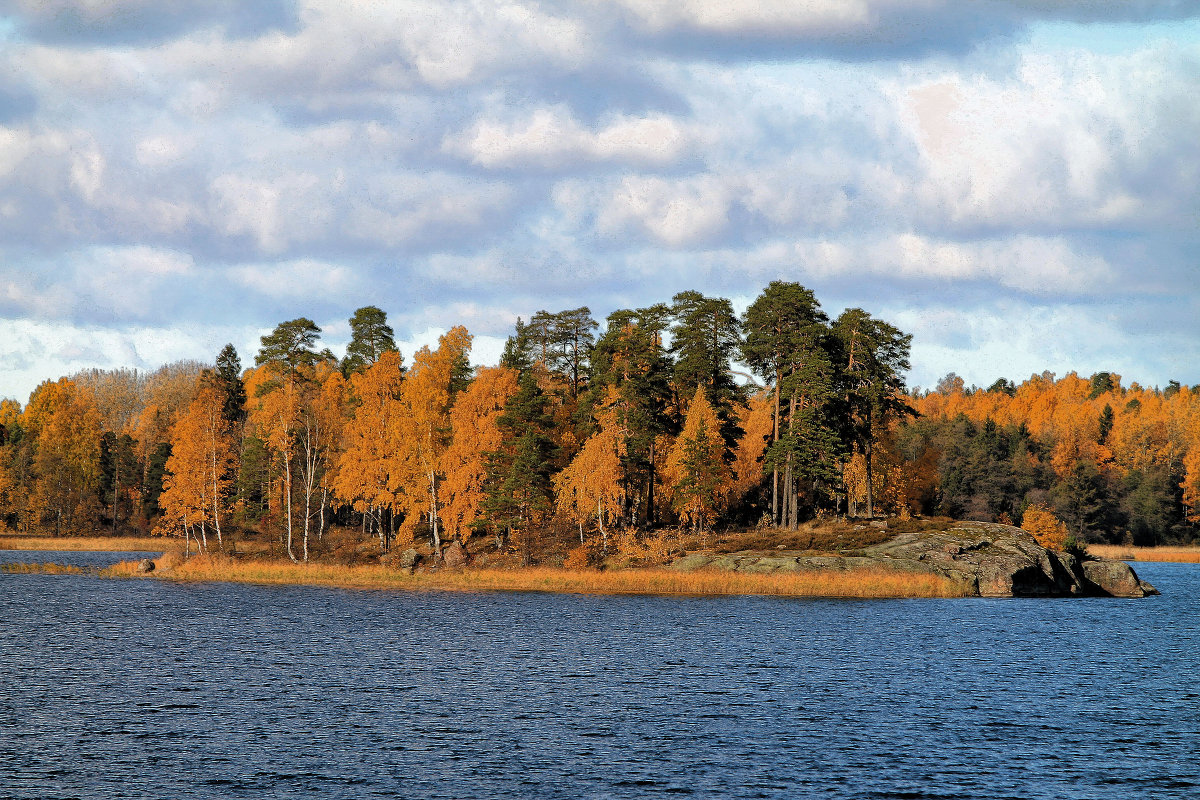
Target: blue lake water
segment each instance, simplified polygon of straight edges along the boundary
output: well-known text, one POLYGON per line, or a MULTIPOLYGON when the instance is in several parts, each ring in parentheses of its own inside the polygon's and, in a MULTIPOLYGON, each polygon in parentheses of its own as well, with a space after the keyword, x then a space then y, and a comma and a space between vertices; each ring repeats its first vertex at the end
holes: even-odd
MULTIPOLYGON (((860 601, 375 592, 99 579, 92 576, 0 574, 0 798, 420 798, 831 797, 904 798, 1190 798, 1200 797, 1200 566, 1143 563, 1138 573, 1165 593, 1149 599, 860 601)), ((110 554, 3 554, 1 560, 119 560, 110 554)))

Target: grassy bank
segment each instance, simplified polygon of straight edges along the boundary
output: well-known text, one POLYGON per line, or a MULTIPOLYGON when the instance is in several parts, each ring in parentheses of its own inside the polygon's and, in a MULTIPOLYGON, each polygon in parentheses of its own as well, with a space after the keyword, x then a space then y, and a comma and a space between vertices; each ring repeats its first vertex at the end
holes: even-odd
POLYGON ((1200 563, 1200 547, 1135 547, 1119 545, 1111 545, 1089 544, 1087 548, 1090 554, 1105 558, 1127 561, 1152 562, 1200 563))
POLYGON ((10 534, 0 534, 0 549, 15 550, 86 551, 132 551, 163 552, 175 542, 159 537, 89 537, 75 536, 53 537, 35 537, 10 534))
MULTIPOLYGON (((223 581, 268 584, 293 584, 348 588, 441 591, 535 591, 598 594, 697 595, 761 595, 799 597, 881 598, 962 597, 963 591, 951 582, 937 577, 889 570, 832 571, 763 575, 717 571, 682 572, 661 568, 596 571, 541 567, 512 569, 470 569, 411 573, 380 565, 347 566, 256 560, 239 560, 216 556, 198 556, 181 563, 171 558, 154 576, 181 581, 223 581)), ((103 573, 116 577, 135 574, 134 564, 125 561, 103 573)))

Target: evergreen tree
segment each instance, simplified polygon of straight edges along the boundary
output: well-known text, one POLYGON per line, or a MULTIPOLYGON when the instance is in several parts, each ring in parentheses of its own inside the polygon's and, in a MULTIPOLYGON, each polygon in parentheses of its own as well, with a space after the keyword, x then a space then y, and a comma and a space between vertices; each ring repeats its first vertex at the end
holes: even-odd
POLYGON ((1065 522, 1070 532, 1080 541, 1094 540, 1118 528, 1121 523, 1119 509, 1105 480, 1091 461, 1080 460, 1068 478, 1055 486, 1052 495, 1057 516, 1065 522))
POLYGON ((534 528, 542 522, 553 506, 552 475, 556 448, 550 435, 553 420, 547 412, 548 400, 538 384, 532 371, 527 371, 519 378, 518 391, 506 402, 504 411, 496 420, 501 433, 500 449, 485 454, 487 477, 485 484, 484 520, 496 533, 499 542, 507 536, 516 537, 525 564, 532 558, 531 538, 534 528))
POLYGON ((242 376, 242 366, 237 352, 232 344, 227 344, 219 353, 216 362, 215 379, 223 395, 223 417, 233 425, 240 425, 245 419, 246 392, 242 376))
POLYGON ((272 333, 261 337, 260 350, 255 359, 256 365, 270 364, 278 375, 289 381, 294 380, 299 369, 305 366, 311 367, 325 355, 315 350, 315 343, 322 330, 311 320, 304 317, 278 324, 272 333))
POLYGON ((697 384, 703 388, 720 421, 720 432, 725 444, 724 458, 728 460, 742 432, 738 422, 746 404, 744 393, 734 380, 731 370, 731 362, 738 355, 741 345, 741 326, 728 299, 708 298, 695 291, 685 291, 674 296, 671 311, 674 321, 671 330, 672 339, 671 352, 676 356, 673 373, 676 396, 683 401, 697 384))
POLYGON ((672 368, 662 341, 670 311, 665 306, 657 305, 643 309, 615 311, 608 317, 606 330, 593 351, 592 382, 583 410, 589 413, 608 396, 609 389, 614 390, 617 398, 618 420, 627 434, 622 465, 626 483, 627 518, 636 523, 654 524, 659 466, 663 456, 658 447, 658 438, 677 430, 668 412, 672 399, 669 377, 672 368))
POLYGON ((109 515, 111 528, 114 535, 122 528, 122 522, 128 522, 133 516, 133 497, 140 481, 142 470, 136 454, 136 442, 127 434, 118 435, 110 431, 105 431, 100 440, 100 500, 109 515))
POLYGON ((397 350, 393 330, 387 323, 387 313, 374 306, 366 306, 356 310, 349 322, 351 329, 351 340, 347 348, 346 355, 342 361, 342 371, 345 376, 362 371, 376 362, 382 353, 397 350))
POLYGON ((811 291, 795 283, 775 281, 750 305, 742 321, 746 336, 741 348, 743 359, 774 390, 774 431, 764 462, 772 475, 772 517, 776 524, 793 526, 799 523, 799 485, 803 481, 811 487, 829 476, 829 456, 842 448, 835 424, 837 396, 836 342, 829 332, 828 321, 811 291))
POLYGON ((842 346, 842 368, 853 438, 861 447, 865 458, 868 486, 868 516, 874 513, 872 483, 874 440, 891 419, 912 413, 904 398, 904 374, 909 368, 909 351, 912 337, 887 323, 873 318, 865 311, 856 308, 846 310, 835 322, 833 328, 842 346))

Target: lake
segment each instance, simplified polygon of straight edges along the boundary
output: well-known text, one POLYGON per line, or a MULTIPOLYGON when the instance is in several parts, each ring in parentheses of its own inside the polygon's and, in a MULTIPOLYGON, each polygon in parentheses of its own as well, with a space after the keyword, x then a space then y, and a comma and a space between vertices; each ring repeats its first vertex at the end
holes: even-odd
MULTIPOLYGON (((666 796, 709 798, 1192 798, 1200 796, 1200 566, 1140 563, 1138 573, 1164 593, 1144 600, 1090 599, 820 600, 376 592, 104 579, 89 576, 0 574, 0 798, 622 798, 666 796)), ((0 559, 101 565, 129 554, 1 552, 0 559)))

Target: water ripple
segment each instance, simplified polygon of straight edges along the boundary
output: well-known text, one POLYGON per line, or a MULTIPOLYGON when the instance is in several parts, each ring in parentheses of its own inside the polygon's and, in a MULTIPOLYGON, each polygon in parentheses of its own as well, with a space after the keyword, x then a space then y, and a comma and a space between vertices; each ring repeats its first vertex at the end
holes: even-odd
POLYGON ((1195 711, 1200 570, 1184 565, 1146 565, 1140 571, 1165 594, 1145 601, 1051 600, 856 601, 555 596, 532 594, 418 594, 104 580, 86 576, 0 574, 0 798, 331 797, 637 798, 669 795, 708 798, 870 797, 875 798, 1192 798, 1200 788, 1200 715, 1195 711))

